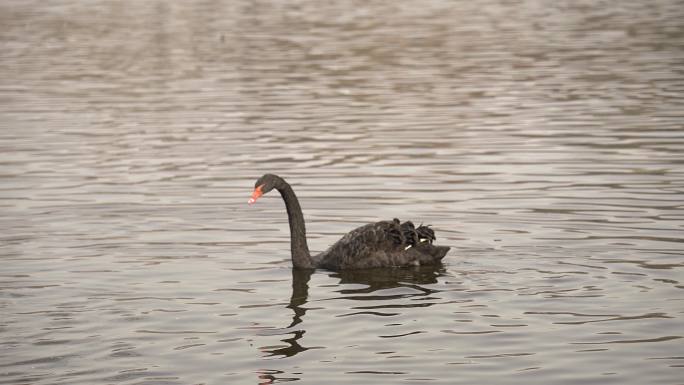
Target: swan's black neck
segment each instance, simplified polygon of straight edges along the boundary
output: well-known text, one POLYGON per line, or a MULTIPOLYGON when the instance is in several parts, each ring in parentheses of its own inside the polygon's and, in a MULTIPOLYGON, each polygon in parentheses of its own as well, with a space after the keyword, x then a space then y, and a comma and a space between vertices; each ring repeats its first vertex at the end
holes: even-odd
POLYGON ((305 224, 302 211, 297 198, 292 188, 288 183, 283 180, 276 187, 280 193, 285 203, 287 211, 290 229, 291 241, 291 251, 293 266, 296 268, 303 268, 310 269, 315 267, 308 248, 306 236, 305 224))

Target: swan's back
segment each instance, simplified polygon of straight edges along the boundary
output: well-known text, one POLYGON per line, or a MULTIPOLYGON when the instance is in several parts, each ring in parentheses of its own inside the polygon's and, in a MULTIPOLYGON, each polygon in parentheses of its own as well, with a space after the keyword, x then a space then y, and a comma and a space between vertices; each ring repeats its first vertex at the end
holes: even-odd
POLYGON ((324 252, 313 258, 317 267, 332 269, 359 269, 379 267, 395 267, 425 265, 438 264, 451 248, 444 246, 436 246, 431 244, 436 238, 432 229, 427 226, 416 227, 409 221, 402 223, 397 219, 391 221, 381 221, 360 227, 348 233, 324 252))

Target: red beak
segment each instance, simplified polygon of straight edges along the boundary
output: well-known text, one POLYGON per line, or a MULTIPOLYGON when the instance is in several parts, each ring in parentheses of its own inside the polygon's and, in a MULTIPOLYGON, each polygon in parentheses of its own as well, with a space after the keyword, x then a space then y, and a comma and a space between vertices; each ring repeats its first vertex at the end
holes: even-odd
POLYGON ((263 195, 262 189, 263 185, 263 184, 256 187, 253 192, 250 199, 248 200, 248 204, 250 204, 250 205, 256 202, 257 199, 263 195))

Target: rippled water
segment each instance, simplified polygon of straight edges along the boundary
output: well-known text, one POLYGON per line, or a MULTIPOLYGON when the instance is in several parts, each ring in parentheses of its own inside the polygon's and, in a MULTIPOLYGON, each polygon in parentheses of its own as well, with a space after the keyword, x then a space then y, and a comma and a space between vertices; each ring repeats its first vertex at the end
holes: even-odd
POLYGON ((283 382, 353 384, 387 383, 676 384, 684 377, 684 9, 679 1, 563 2, 535 1, 407 2, 237 1, 98 1, 3 1, 0 5, 0 134, 2 149, 0 227, 0 384, 235 384, 283 382), (439 243, 453 246, 443 266, 433 269, 303 273, 291 270, 287 221, 282 201, 273 193, 251 208, 245 205, 256 178, 267 171, 284 175, 296 189, 305 211, 312 251, 322 251, 342 234, 366 222, 396 217, 434 225, 439 243))

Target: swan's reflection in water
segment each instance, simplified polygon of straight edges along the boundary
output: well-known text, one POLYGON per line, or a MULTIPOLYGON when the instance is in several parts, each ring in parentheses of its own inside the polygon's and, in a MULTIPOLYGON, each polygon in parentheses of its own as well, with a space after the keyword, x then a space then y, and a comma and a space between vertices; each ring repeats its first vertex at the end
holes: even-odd
MULTIPOLYGON (((390 300, 407 297, 405 294, 397 295, 371 295, 376 291, 407 287, 417 291, 413 296, 427 296, 438 291, 422 286, 437 283, 439 277, 445 274, 445 268, 441 265, 410 268, 384 268, 342 271, 329 273, 329 277, 339 279, 340 292, 342 296, 334 299, 343 299, 359 301, 378 300, 390 300), (361 284, 361 287, 353 287, 361 284)), ((291 309, 293 313, 291 323, 282 331, 290 337, 280 340, 285 344, 276 348, 261 348, 267 357, 291 357, 307 350, 322 347, 307 347, 302 345, 302 338, 306 331, 303 327, 294 328, 302 323, 308 308, 304 306, 308 300, 309 281, 314 270, 298 269, 292 269, 292 294, 287 308, 291 309)), ((393 307, 411 307, 406 304, 401 305, 393 304, 393 307)), ((364 307, 352 307, 358 309, 364 307)))
POLYGON ((330 274, 330 277, 339 278, 339 285, 354 284, 361 284, 367 286, 362 288, 342 288, 339 292, 343 294, 369 294, 376 291, 401 287, 409 287, 424 293, 431 293, 436 291, 420 286, 424 285, 437 283, 438 278, 446 273, 442 264, 437 265, 417 267, 413 268, 390 268, 368 269, 341 271, 330 274))
POLYGON ((307 302, 310 277, 314 270, 306 269, 292 269, 292 294, 287 308, 291 309, 293 313, 292 319, 289 325, 284 329, 290 337, 281 340, 286 346, 273 349, 266 349, 262 348, 263 352, 270 356, 290 357, 302 352, 311 349, 301 345, 299 341, 305 333, 305 329, 290 330, 302 322, 302 319, 308 309, 304 306, 307 302))

